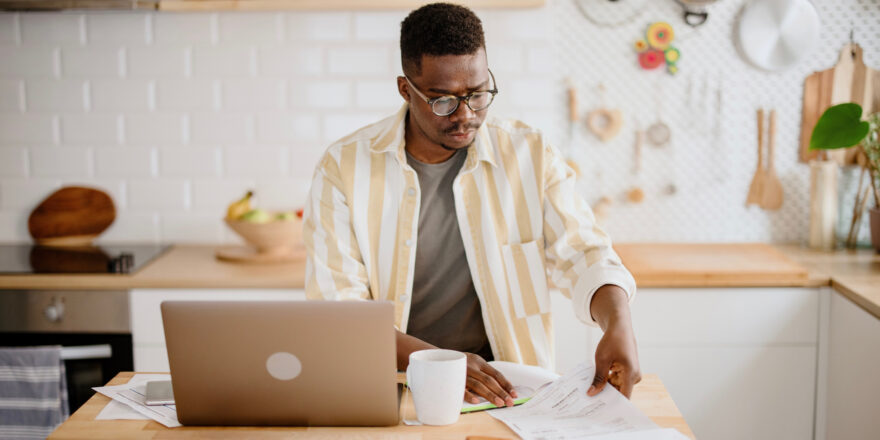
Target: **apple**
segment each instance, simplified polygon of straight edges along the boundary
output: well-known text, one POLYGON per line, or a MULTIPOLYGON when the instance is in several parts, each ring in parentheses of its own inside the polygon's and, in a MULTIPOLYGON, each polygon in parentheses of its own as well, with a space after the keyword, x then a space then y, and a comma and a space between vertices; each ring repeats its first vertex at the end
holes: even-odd
POLYGON ((260 209, 254 209, 247 212, 240 217, 240 220, 255 223, 266 223, 273 220, 273 215, 267 211, 260 209))

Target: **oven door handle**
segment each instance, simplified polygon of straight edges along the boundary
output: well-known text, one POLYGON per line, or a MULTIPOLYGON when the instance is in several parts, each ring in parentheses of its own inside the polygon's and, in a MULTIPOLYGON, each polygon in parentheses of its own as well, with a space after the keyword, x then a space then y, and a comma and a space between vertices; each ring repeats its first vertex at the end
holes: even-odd
POLYGON ((99 345, 75 346, 61 348, 61 359, 65 360, 105 359, 112 357, 112 347, 108 344, 101 344, 99 345))

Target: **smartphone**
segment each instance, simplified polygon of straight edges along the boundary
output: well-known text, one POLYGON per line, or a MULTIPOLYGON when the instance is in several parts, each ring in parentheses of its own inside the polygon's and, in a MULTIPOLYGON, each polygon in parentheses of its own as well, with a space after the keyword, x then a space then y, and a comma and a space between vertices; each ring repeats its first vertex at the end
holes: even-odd
POLYGON ((150 381, 146 383, 146 394, 145 403, 150 406, 174 404, 174 399, 171 381, 150 381))

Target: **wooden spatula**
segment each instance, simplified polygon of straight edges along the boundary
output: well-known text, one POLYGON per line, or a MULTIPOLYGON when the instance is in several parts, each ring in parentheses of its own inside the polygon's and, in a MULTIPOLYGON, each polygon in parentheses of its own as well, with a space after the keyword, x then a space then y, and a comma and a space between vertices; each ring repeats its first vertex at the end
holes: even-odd
POLYGON ((770 111, 769 128, 768 155, 767 166, 764 171, 764 176, 762 180, 763 187, 760 206, 764 209, 773 210, 777 210, 782 206, 783 200, 783 187, 775 171, 774 164, 774 152, 776 128, 776 111, 774 109, 770 111))
POLYGON ((763 180, 764 176, 763 163, 763 136, 764 114, 763 109, 757 109, 758 154, 757 169, 750 184, 749 191, 747 196, 746 205, 758 205, 762 203, 763 180))

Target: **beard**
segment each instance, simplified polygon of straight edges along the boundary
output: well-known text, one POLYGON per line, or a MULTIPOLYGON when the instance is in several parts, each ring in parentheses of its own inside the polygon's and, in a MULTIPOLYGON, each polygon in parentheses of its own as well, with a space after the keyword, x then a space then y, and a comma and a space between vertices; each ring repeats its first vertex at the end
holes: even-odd
POLYGON ((446 129, 442 131, 444 135, 450 135, 453 133, 465 131, 474 131, 474 137, 467 144, 460 147, 453 147, 443 142, 437 142, 442 148, 448 151, 456 151, 460 149, 464 149, 468 148, 472 146, 476 138, 476 133, 482 123, 471 123, 469 124, 458 124, 446 129))

